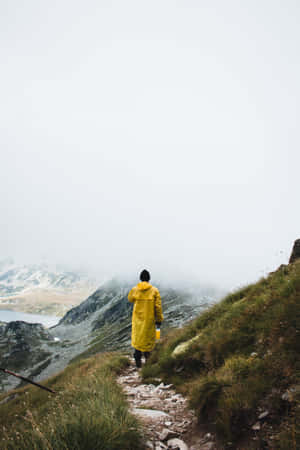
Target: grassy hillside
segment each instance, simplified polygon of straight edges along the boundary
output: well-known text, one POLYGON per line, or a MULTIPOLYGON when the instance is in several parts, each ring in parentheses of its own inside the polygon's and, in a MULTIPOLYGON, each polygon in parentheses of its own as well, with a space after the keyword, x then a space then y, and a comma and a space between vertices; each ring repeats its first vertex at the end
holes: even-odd
POLYGON ((200 422, 215 428, 229 446, 236 448, 238 442, 248 441, 244 448, 262 448, 295 449, 300 448, 300 357, 300 260, 288 266, 282 266, 267 278, 227 296, 224 300, 202 314, 195 320, 180 330, 174 330, 157 346, 148 365, 143 368, 143 377, 149 381, 158 376, 174 384, 189 396, 191 405, 197 412, 200 422), (264 418, 258 418, 262 412, 266 413, 264 418))
POLYGON ((104 354, 82 360, 68 366, 64 371, 48 380, 46 384, 57 392, 56 396, 38 388, 30 386, 0 395, 0 450, 26 450, 30 449, 51 450, 85 450, 118 449, 137 450, 142 448, 140 435, 137 423, 134 417, 129 414, 127 404, 121 391, 115 380, 115 375, 128 364, 128 359, 117 354, 104 354))
MULTIPOLYGON (((245 449, 299 449, 300 443, 300 260, 288 266, 282 266, 267 278, 227 296, 222 301, 206 311, 182 329, 174 329, 162 340, 143 369, 143 376, 148 382, 159 376, 166 382, 175 384, 179 390, 188 395, 192 407, 196 410, 200 423, 215 430, 224 442, 224 448, 245 449)), ((126 401, 114 378, 128 363, 128 359, 117 353, 104 353, 87 358, 88 353, 77 358, 62 372, 47 380, 47 385, 56 391, 56 395, 49 394, 35 387, 29 386, 0 395, 0 448, 4 450, 19 449, 61 450, 110 449, 134 450, 142 449, 141 433, 134 417, 129 414, 126 401)), ((100 342, 95 341, 93 351, 99 351, 100 342)))

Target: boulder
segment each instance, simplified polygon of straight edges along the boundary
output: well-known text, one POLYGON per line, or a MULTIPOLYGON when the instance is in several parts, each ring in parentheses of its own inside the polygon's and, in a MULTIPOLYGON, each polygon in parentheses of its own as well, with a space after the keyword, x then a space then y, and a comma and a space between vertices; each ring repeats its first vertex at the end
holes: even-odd
POLYGON ((190 346, 200 338, 200 334, 191 339, 180 344, 173 350, 172 355, 174 357, 176 357, 184 353, 188 350, 190 346))
POLYGON ((289 260, 289 263, 293 263, 295 261, 300 258, 300 239, 297 239, 294 243, 293 249, 289 260))

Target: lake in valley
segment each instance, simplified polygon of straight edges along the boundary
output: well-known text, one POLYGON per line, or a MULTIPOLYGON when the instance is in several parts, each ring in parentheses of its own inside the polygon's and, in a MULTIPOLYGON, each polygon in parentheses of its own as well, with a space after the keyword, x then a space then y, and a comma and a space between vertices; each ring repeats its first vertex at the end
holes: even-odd
POLYGON ((56 316, 51 316, 36 314, 32 314, 26 313, 7 310, 1 310, 0 308, 0 321, 7 322, 16 321, 18 320, 27 322, 32 323, 40 323, 46 327, 47 328, 51 327, 57 324, 61 318, 56 316))

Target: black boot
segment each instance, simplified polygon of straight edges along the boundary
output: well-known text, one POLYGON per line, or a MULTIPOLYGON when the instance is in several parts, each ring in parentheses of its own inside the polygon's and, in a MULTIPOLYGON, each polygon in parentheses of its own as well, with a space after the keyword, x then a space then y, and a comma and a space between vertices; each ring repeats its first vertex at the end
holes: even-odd
POLYGON ((141 360, 142 352, 139 352, 141 351, 135 349, 134 356, 133 354, 136 363, 136 367, 139 368, 143 367, 142 366, 141 360))
POLYGON ((142 363, 140 359, 138 359, 140 360, 136 359, 136 366, 137 368, 141 368, 142 367, 142 363))

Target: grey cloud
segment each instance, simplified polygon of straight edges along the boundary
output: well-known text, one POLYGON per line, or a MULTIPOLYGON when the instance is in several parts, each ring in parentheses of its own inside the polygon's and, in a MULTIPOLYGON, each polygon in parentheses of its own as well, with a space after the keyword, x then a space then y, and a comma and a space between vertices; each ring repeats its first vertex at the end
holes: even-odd
POLYGON ((88 266, 92 270, 111 275, 137 272, 145 266, 172 278, 189 277, 230 287, 254 280, 287 260, 293 242, 299 235, 298 192, 299 142, 298 123, 300 99, 299 77, 299 9, 296 1, 287 1, 284 10, 278 2, 266 1, 244 5, 237 2, 155 1, 150 3, 134 1, 71 2, 67 0, 49 4, 29 0, 26 5, 7 2, 0 7, 1 48, 0 53, 0 173, 1 203, 0 246, 2 255, 33 261, 48 257, 49 261, 88 266))

